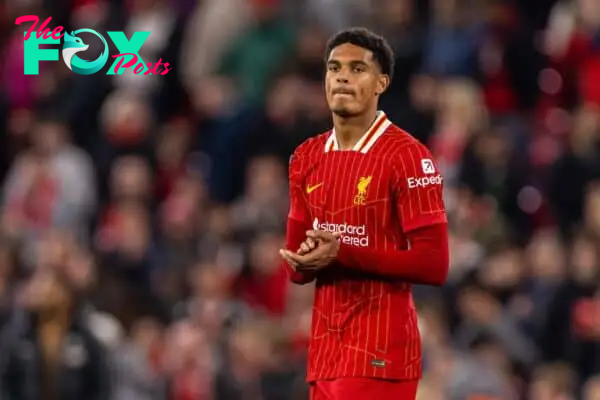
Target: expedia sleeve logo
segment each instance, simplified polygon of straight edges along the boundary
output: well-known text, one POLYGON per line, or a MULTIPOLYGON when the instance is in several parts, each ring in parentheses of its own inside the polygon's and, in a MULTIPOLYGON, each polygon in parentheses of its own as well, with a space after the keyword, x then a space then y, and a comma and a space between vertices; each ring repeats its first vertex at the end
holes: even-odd
POLYGON ((338 224, 326 222, 320 222, 316 217, 313 222, 313 229, 332 233, 337 232, 341 232, 341 242, 344 244, 359 247, 369 247, 369 238, 366 229, 366 225, 352 225, 345 223, 338 224))
POLYGON ((408 186, 410 189, 421 188, 425 188, 432 185, 440 185, 444 182, 442 176, 438 174, 434 176, 416 177, 408 177, 408 186))

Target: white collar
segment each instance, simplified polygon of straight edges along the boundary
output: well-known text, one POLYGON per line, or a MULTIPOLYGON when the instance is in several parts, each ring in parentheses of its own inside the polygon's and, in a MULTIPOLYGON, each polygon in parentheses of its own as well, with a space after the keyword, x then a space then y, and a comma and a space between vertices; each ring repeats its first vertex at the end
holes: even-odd
MULTIPOLYGON (((352 151, 358 151, 365 154, 372 148, 375 143, 383 134, 391 124, 386 115, 383 111, 378 111, 377 116, 372 124, 352 149, 352 151)), ((339 146, 334 129, 332 129, 330 135, 326 141, 324 151, 326 152, 339 150, 339 146)))

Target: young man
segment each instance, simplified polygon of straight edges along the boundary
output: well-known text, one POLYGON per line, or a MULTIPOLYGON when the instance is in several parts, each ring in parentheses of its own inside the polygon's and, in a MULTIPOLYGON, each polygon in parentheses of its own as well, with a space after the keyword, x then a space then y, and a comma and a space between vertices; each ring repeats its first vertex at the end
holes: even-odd
POLYGON ((290 209, 288 219, 286 248, 280 251, 293 283, 304 284, 316 279, 316 284, 307 376, 313 400, 414 399, 421 374, 421 345, 411 287, 412 283, 438 285, 445 283, 449 261, 446 215, 442 199, 442 179, 428 150, 411 135, 392 124, 381 111, 377 110, 379 96, 388 88, 392 76, 394 55, 385 40, 366 29, 354 28, 339 33, 330 40, 327 49, 326 95, 333 117, 333 129, 301 144, 290 158, 290 209))

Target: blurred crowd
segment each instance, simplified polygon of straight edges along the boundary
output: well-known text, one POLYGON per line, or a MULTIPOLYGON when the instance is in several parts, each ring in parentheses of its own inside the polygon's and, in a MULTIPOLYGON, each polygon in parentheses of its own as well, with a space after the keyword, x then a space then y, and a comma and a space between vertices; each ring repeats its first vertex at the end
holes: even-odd
MULTIPOLYGON (((329 35, 345 27, 362 24, 387 37, 397 54, 395 78, 380 106, 394 122, 428 145, 443 171, 450 230, 452 263, 449 281, 443 288, 414 288, 424 346, 424 375, 418 399, 431 400, 600 400, 600 0, 4 0, 0 5, 0 172, 3 178, 0 223, 0 396, 1 400, 307 400, 304 368, 314 286, 288 285, 277 251, 284 243, 287 208, 287 161, 295 146, 332 125, 323 93, 323 50, 329 35), (153 32, 138 53, 146 62, 167 61, 173 69, 166 75, 105 75, 112 59, 100 73, 75 75, 61 62, 41 62, 39 75, 23 74, 23 34, 30 25, 15 26, 16 17, 30 14, 53 18, 48 27, 89 28, 98 31, 153 32)), ((79 36, 91 47, 81 57, 93 60, 101 53, 100 41, 84 33, 79 36)))

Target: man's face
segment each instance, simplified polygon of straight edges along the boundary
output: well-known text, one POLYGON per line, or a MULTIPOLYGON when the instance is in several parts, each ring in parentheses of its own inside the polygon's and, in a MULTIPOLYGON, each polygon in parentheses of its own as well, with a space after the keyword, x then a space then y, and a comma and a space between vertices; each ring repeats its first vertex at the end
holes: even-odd
POLYGON ((349 43, 345 43, 334 48, 329 55, 325 83, 327 100, 330 108, 333 113, 342 117, 348 117, 361 114, 372 107, 376 107, 378 96, 386 89, 389 82, 389 77, 381 73, 380 69, 374 59, 371 51, 349 43))

